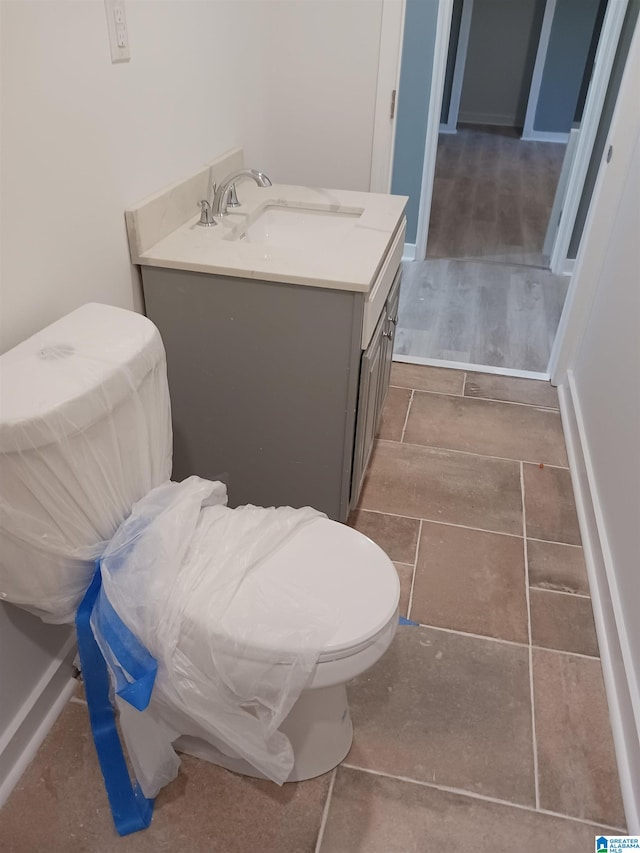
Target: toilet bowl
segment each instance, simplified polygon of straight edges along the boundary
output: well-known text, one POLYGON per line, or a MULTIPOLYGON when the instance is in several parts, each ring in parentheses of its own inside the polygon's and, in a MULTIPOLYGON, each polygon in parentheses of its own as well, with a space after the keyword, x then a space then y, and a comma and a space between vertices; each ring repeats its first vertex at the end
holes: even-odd
MULTIPOLYGON (((309 683, 280 727, 291 743, 295 762, 288 781, 299 781, 321 775, 339 764, 351 748, 353 731, 347 700, 346 684, 373 666, 387 650, 393 638, 398 624, 399 582, 395 568, 385 553, 373 542, 355 530, 325 518, 320 518, 303 528, 260 566, 263 581, 266 575, 279 585, 290 580, 303 585, 306 592, 335 613, 337 628, 325 643, 309 683)), ((237 756, 225 755, 201 739, 185 736, 174 744, 178 750, 201 757, 245 775, 264 778, 252 765, 237 756)), ((196 617, 184 621, 191 629, 180 637, 179 648, 205 672, 209 664, 200 641, 209 626, 200 625, 196 617)), ((251 597, 251 577, 243 594, 251 597)), ((244 625, 237 624, 238 635, 243 636, 244 625)))
MULTIPOLYGON (((156 327, 144 316, 109 306, 90 304, 78 309, 0 357, 3 386, 3 407, 0 417, 0 597, 31 610, 49 622, 70 622, 93 573, 95 560, 138 500, 170 477, 171 430, 163 346, 156 327)), ((322 774, 341 762, 351 746, 352 734, 345 684, 374 665, 389 647, 397 627, 400 584, 395 568, 381 548, 359 532, 323 517, 305 525, 256 568, 262 581, 294 582, 334 615, 335 628, 325 641, 309 681, 279 729, 291 742, 295 763, 288 781, 297 781, 322 774)), ((192 733, 177 738, 174 746, 246 775, 260 776, 259 771, 230 751, 223 753, 192 733)), ((202 646, 206 627, 197 612, 184 620, 177 647, 206 673, 209 662, 202 646)), ((244 654, 272 654, 267 634, 244 654)), ((270 616, 276 625, 283 615, 276 606, 270 616)), ((243 588, 243 594, 251 595, 251 576, 243 588)), ((244 632, 239 618, 235 629, 244 632)))

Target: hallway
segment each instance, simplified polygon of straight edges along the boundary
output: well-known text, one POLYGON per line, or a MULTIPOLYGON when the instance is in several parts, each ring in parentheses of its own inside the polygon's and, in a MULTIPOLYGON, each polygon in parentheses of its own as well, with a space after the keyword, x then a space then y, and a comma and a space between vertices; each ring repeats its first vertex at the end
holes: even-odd
POLYGON ((566 148, 565 144, 522 141, 516 128, 460 125, 457 134, 440 134, 439 138, 426 258, 481 258, 507 263, 546 266, 548 260, 542 256, 543 243, 566 148))
POLYGON ((514 128, 482 126, 461 126, 456 134, 440 134, 427 247, 427 260, 405 263, 395 350, 396 356, 428 362, 437 360, 545 374, 570 278, 551 274, 542 250, 565 150, 563 144, 521 141, 514 128))

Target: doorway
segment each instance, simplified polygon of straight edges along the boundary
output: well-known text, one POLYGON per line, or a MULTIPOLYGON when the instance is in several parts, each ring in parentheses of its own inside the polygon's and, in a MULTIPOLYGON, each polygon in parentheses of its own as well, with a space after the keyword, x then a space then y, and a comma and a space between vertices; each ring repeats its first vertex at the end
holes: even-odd
MULTIPOLYGON (((407 1, 407 17, 419 6, 422 15, 432 14, 433 44, 422 49, 434 61, 429 75, 422 75, 431 93, 420 198, 414 232, 416 263, 405 266, 404 308, 394 356, 396 360, 487 367, 497 372, 544 376, 570 278, 549 270, 549 224, 558 199, 555 193, 559 181, 571 189, 567 177, 576 163, 564 155, 574 118, 580 119, 606 4, 592 0, 588 28, 584 24, 580 58, 571 73, 573 89, 571 112, 564 129, 547 126, 555 106, 543 97, 554 61, 558 65, 558 33, 569 19, 575 49, 576 20, 572 0, 503 0, 464 0, 426 4, 407 1), (509 40, 521 46, 510 54, 522 59, 520 71, 528 98, 512 90, 501 93, 520 111, 507 122, 499 110, 478 102, 478 69, 483 67, 482 52, 497 53, 488 43, 487 32, 495 35, 496 25, 480 15, 503 7, 527 12, 529 31, 509 40), (433 133, 433 114, 440 118, 442 134, 433 133), (474 6, 479 36, 474 37, 473 16, 468 13, 474 6), (465 61, 467 79, 472 80, 471 95, 465 92, 465 61), (441 50, 444 29, 449 50, 441 50), (465 41, 465 7, 469 26, 465 41), (465 53, 463 69, 460 73, 460 55, 465 53), (429 124, 433 136, 429 153, 429 124), (471 108, 475 88, 476 109, 471 108)), ((591 103, 596 128, 622 20, 620 0, 611 0, 607 40, 608 70, 600 62, 599 104, 591 103)), ((398 124, 392 191, 403 191, 395 187, 398 158, 403 159, 403 145, 398 124)), ((408 18, 405 24, 405 49, 416 36, 408 18)), ((407 93, 401 77, 399 111, 407 93)), ((556 68, 555 95, 559 93, 556 68)))
POLYGON ((440 131, 426 257, 478 257, 548 268, 558 228, 567 173, 575 147, 608 0, 459 0, 454 0, 442 102, 440 131), (463 204, 464 190, 471 191, 470 203, 463 204))

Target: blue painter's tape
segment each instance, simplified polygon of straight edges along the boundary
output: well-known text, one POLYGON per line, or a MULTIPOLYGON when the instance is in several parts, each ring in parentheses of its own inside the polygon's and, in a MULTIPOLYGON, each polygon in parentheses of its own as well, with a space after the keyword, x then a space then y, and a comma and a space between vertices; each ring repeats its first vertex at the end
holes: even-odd
MULTIPOLYGON (((79 652, 84 680, 92 733, 116 829, 120 836, 124 836, 148 827, 153 813, 153 800, 145 798, 137 781, 133 784, 130 778, 116 726, 115 712, 109 697, 109 676, 106 662, 96 641, 90 625, 91 616, 101 591, 101 570, 98 562, 94 577, 76 614, 76 625, 79 652)), ((118 619, 111 621, 109 608, 96 612, 102 630, 108 625, 109 636, 123 655, 119 669, 125 668, 134 681, 126 680, 123 670, 115 677, 125 679, 122 691, 132 688, 133 707, 147 707, 158 665, 110 607, 118 619), (152 675, 144 667, 149 664, 147 657, 157 666, 152 675)))
POLYGON ((419 623, 408 619, 402 616, 399 616, 399 625, 410 626, 419 626, 419 623))
POLYGON ((93 621, 108 647, 110 653, 108 663, 116 679, 116 693, 135 708, 140 711, 144 710, 149 704, 157 672, 157 662, 122 621, 112 606, 102 586, 93 608, 93 621))

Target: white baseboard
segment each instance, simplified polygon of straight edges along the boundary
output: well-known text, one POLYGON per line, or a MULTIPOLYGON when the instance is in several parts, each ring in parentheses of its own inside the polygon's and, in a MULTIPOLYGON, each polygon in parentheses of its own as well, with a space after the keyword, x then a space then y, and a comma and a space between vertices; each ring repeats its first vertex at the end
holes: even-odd
POLYGON ((568 144, 570 133, 551 132, 531 130, 521 135, 521 141, 534 141, 560 143, 568 144))
POLYGON ((585 556, 601 659, 628 831, 631 836, 640 833, 640 727, 634 713, 640 699, 634 681, 628 676, 624 662, 623 648, 626 644, 625 626, 618 623, 613 602, 617 596, 606 531, 599 521, 602 517, 593 476, 593 469, 587 444, 579 401, 571 370, 567 376, 567 383, 558 387, 561 414, 585 556))
POLYGON ((550 377, 548 373, 544 373, 510 368, 506 368, 487 365, 483 365, 439 359, 393 353, 393 361, 395 362, 460 370, 468 372, 475 372, 521 378, 548 381, 550 377))
POLYGON ((416 244, 409 243, 405 243, 403 252, 402 261, 411 261, 415 260, 416 248, 416 244))
POLYGON ((512 115, 483 113, 459 112, 458 117, 458 123, 482 125, 489 125, 505 127, 515 127, 515 120, 512 115))
POLYGON ((446 124, 441 123, 439 126, 439 134, 447 134, 452 135, 457 133, 457 126, 453 126, 446 124))
POLYGON ((54 658, 16 717, 14 722, 0 739, 0 808, 6 800, 33 758, 41 744, 71 696, 77 684, 72 674, 72 665, 76 650, 75 636, 71 636, 58 655, 54 658))
POLYGON ((564 262, 562 270, 562 274, 569 277, 573 275, 575 268, 576 263, 576 259, 571 259, 567 258, 564 262))

